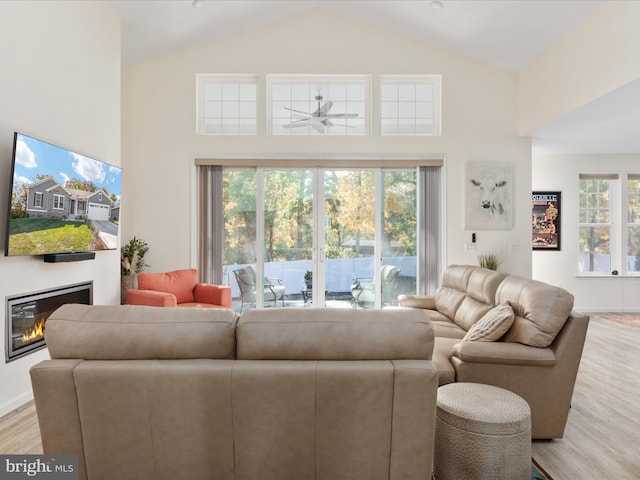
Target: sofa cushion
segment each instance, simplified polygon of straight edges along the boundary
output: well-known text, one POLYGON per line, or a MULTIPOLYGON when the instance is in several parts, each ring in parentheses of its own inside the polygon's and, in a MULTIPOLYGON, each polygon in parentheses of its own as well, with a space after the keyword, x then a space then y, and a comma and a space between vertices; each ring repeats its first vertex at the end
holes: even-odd
POLYGON ((401 307, 419 308, 423 309, 436 310, 435 298, 434 296, 416 295, 403 295, 398 295, 398 302, 401 307))
POLYGON ((436 309, 445 315, 466 331, 495 305, 495 295, 500 282, 505 278, 506 274, 477 266, 461 265, 452 265, 445 270, 441 285, 438 289, 435 297, 436 309))
POLYGON ((151 290, 170 293, 176 296, 178 303, 194 302, 194 297, 193 290, 198 282, 198 274, 196 269, 185 269, 162 273, 151 273, 145 272, 138 274, 138 289, 151 290))
POLYGON ((212 359, 233 359, 235 354, 235 335, 236 313, 225 309, 189 309, 173 307, 162 308, 143 306, 118 306, 66 304, 54 311, 46 322, 45 337, 51 358, 98 360, 177 359, 207 358, 212 359))
POLYGON ((435 337, 441 337, 462 339, 467 332, 437 311, 430 315, 431 322, 435 337))
POLYGON ((496 298, 498 303, 507 302, 513 307, 515 315, 514 323, 503 340, 507 342, 516 342, 536 347, 547 347, 552 343, 557 334, 561 330, 572 311, 574 297, 564 289, 541 282, 511 275, 505 278, 498 288, 496 298))
POLYGON ((450 360, 454 346, 458 344, 461 340, 454 338, 436 337, 434 341, 434 348, 432 361, 438 372, 438 384, 442 385, 454 382, 456 381, 456 372, 450 360))
POLYGON ((463 338, 463 341, 484 341, 491 342, 496 341, 502 337, 510 328, 514 321, 514 313, 512 307, 507 303, 503 303, 494 307, 490 310, 477 322, 469 329, 463 338))
POLYGON ((337 309, 273 308, 249 310, 241 315, 237 328, 237 358, 259 360, 356 360, 431 359, 434 335, 430 322, 421 310, 404 308, 375 310, 337 309))

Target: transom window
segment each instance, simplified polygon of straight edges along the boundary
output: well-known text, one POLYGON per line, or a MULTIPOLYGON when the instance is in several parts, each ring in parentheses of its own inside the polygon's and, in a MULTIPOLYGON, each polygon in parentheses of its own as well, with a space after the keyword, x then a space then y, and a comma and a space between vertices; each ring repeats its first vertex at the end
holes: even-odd
POLYGON ((381 124, 381 135, 431 136, 440 134, 440 75, 390 75, 381 77, 380 82, 381 124))
POLYGON ((363 136, 368 133, 368 110, 370 77, 365 75, 305 76, 289 76, 269 75, 267 79, 269 96, 268 107, 269 128, 272 135, 333 135, 344 136, 348 135, 363 136))
POLYGON ((197 76, 198 97, 198 123, 197 134, 202 135, 256 135, 257 125, 257 76, 221 75, 205 74, 197 76))

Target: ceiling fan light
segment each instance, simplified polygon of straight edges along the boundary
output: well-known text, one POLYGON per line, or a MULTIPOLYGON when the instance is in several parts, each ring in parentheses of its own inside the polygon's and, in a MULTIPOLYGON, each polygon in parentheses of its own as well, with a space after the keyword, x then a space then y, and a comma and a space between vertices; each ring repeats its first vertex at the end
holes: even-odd
POLYGON ((437 11, 441 10, 444 8, 444 4, 439 0, 432 0, 430 3, 432 10, 437 11))

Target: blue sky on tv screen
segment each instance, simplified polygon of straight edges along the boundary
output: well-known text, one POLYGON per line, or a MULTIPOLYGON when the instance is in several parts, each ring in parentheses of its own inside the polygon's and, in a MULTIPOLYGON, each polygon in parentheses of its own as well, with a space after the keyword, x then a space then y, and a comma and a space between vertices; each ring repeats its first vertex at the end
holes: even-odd
POLYGON ((16 154, 14 172, 14 183, 30 184, 36 181, 36 175, 47 175, 53 177, 60 185, 64 186, 67 180, 72 179, 86 180, 114 195, 120 200, 121 194, 122 172, 119 168, 24 135, 18 133, 16 141, 16 154))

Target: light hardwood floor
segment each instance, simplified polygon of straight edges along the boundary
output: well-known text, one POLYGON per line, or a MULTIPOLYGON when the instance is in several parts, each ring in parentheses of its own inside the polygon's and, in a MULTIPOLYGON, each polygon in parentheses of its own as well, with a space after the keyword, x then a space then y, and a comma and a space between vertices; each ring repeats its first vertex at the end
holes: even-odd
MULTIPOLYGON (((640 328, 635 328, 592 317, 573 397, 572 407, 563 439, 533 442, 533 455, 543 468, 556 480, 597 479, 640 479, 640 457, 637 453, 640 432, 640 328)), ((31 454, 42 453, 42 449, 33 401, 0 419, 0 453, 13 454, 31 454)))
POLYGON ((532 451, 534 457, 555 480, 594 479, 640 479, 640 457, 637 452, 640 439, 640 329, 603 320, 594 315, 591 319, 572 401, 572 405, 563 439, 548 441, 534 441, 532 451))

